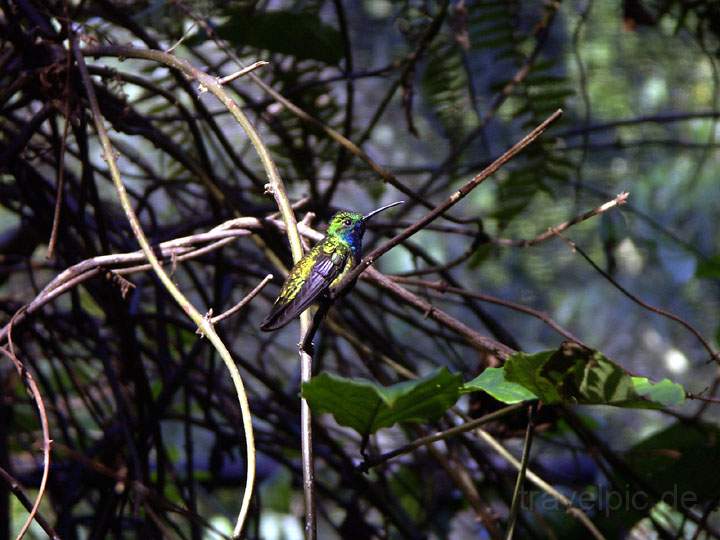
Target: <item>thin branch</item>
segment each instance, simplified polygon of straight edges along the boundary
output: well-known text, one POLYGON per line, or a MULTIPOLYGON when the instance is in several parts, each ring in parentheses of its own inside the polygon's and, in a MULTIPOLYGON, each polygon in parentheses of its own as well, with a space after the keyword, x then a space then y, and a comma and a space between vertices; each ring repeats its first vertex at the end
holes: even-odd
MULTIPOLYGON (((540 477, 532 471, 528 469, 526 473, 528 480, 559 502, 566 510, 565 511, 576 519, 585 527, 595 540, 605 540, 604 536, 581 509, 573 505, 572 501, 554 488, 540 477)), ((516 458, 491 435, 479 428, 474 432, 516 469, 519 471, 522 465, 516 458)))
POLYGON ((631 126, 646 123, 664 124, 697 119, 703 119, 714 120, 720 118, 720 111, 712 110, 707 111, 691 112, 675 112, 644 116, 633 118, 610 121, 609 122, 573 128, 557 134, 558 138, 566 138, 599 131, 610 130, 619 127, 631 126))
MULTIPOLYGON (((314 480, 315 472, 312 440, 312 419, 310 407, 306 400, 301 396, 301 454, 303 477, 303 493, 305 508, 305 540, 315 540, 317 533, 317 520, 314 487, 314 480)), ((301 363, 301 384, 309 381, 312 377, 312 357, 304 347, 299 347, 299 352, 301 363)), ((307 310, 300 316, 301 330, 301 344, 312 329, 311 311, 307 310)))
MULTIPOLYGON (((84 260, 64 270, 48 283, 35 298, 15 313, 14 320, 16 325, 61 294, 83 282, 99 274, 102 269, 122 267, 112 271, 119 275, 152 269, 151 265, 143 264, 126 268, 124 265, 147 261, 145 254, 141 251, 99 256, 84 260)), ((198 256, 221 247, 235 238, 251 234, 250 229, 263 227, 257 218, 241 218, 228 221, 208 232, 179 238, 158 244, 157 249, 161 257, 179 262, 198 256), (193 245, 212 240, 217 240, 206 247, 194 249, 193 245), (248 228, 227 230, 232 226, 243 226, 248 228)), ((9 323, 0 330, 0 344, 6 339, 10 328, 9 323)))
POLYGON ((522 488, 525 478, 528 465, 534 430, 534 421, 537 408, 537 403, 533 403, 528 410, 528 418, 521 461, 521 466, 518 472, 509 514, 508 523, 508 527, 506 535, 506 540, 512 540, 519 512, 520 505, 522 498, 522 488))
POLYGON ((443 293, 447 292, 475 299, 508 308, 534 317, 542 321, 551 328, 567 339, 587 347, 581 340, 565 329, 556 322, 546 313, 515 302, 502 299, 489 295, 465 290, 461 288, 449 286, 446 282, 433 282, 419 279, 391 276, 392 280, 398 283, 430 288, 443 293))
POLYGON ((21 540, 25 535, 37 513, 41 502, 45 493, 50 469, 50 457, 52 440, 50 438, 49 424, 43 399, 38 387, 30 371, 26 369, 20 360, 16 356, 12 339, 12 327, 13 321, 11 318, 10 325, 10 330, 8 334, 8 347, 0 347, 0 351, 7 356, 13 363, 20 376, 24 381, 29 389, 37 408, 40 419, 43 439, 43 471, 36 498, 27 518, 16 537, 16 540, 21 540))
MULTIPOLYGON (((20 483, 9 473, 0 466, 0 477, 4 481, 21 504, 25 507, 28 512, 32 512, 33 504, 25 493, 20 483)), ((48 521, 37 511, 35 515, 35 520, 52 540, 60 540, 60 538, 48 521)))
POLYGON ((465 338, 469 344, 481 352, 486 353, 485 366, 495 366, 499 363, 498 359, 506 358, 515 352, 512 348, 490 338, 481 335, 470 327, 394 282, 391 278, 371 267, 367 269, 364 275, 366 279, 384 289, 413 307, 425 316, 431 318, 465 338))
POLYGON ((218 83, 222 85, 226 84, 233 81, 238 78, 243 76, 259 68, 270 64, 266 61, 258 61, 234 73, 224 77, 218 79, 218 83))
POLYGON ((249 405, 241 377, 228 350, 211 325, 181 292, 163 269, 145 235, 129 199, 118 169, 114 154, 102 117, 91 79, 85 63, 83 54, 77 45, 77 41, 72 41, 73 50, 90 106, 98 135, 110 173, 124 211, 136 238, 156 274, 166 289, 185 312, 209 339, 225 363, 235 387, 242 414, 247 450, 247 466, 246 483, 241 507, 233 535, 239 538, 247 517, 255 479, 255 452, 252 422, 249 405))
POLYGON ((341 337, 347 341, 354 347, 362 351, 361 358, 365 357, 372 358, 377 357, 399 375, 407 379, 416 379, 417 375, 407 368, 391 358, 379 348, 374 348, 364 342, 330 316, 325 321, 326 326, 331 329, 333 333, 341 337))
POLYGON ((692 399, 702 401, 708 403, 720 404, 720 398, 708 397, 688 392, 687 391, 686 396, 687 399, 692 399))
POLYGON ((240 301, 233 307, 221 314, 210 318, 210 322, 214 325, 239 311, 254 299, 260 292, 273 278, 273 274, 268 274, 263 280, 240 301))
POLYGON ((470 192, 538 138, 554 122, 562 115, 562 110, 558 109, 544 121, 471 180, 454 193, 445 201, 433 209, 423 217, 388 241, 378 247, 369 254, 351 271, 347 275, 335 289, 333 295, 337 296, 354 282, 361 273, 382 255, 429 224, 463 198, 470 192))
MULTIPOLYGON (((583 125, 587 127, 590 123, 592 113, 592 109, 588 86, 588 73, 582 58, 580 47, 580 39, 583 28, 588 21, 593 4, 593 0, 588 0, 584 8, 580 10, 579 19, 572 33, 571 45, 574 58, 578 73, 578 81, 583 110, 583 125)), ((581 155, 576 166, 576 178, 575 193, 577 201, 579 193, 583 186, 583 170, 589 150, 590 136, 587 131, 582 135, 581 148, 581 155)))
POLYGON ((592 210, 586 212, 556 226, 550 228, 545 232, 532 239, 527 240, 497 239, 493 240, 494 244, 505 246, 524 247, 533 246, 553 238, 573 226, 579 223, 601 214, 617 206, 625 205, 630 194, 627 192, 622 192, 616 196, 613 200, 607 202, 592 210))
POLYGON ((447 453, 432 445, 427 447, 428 452, 446 472, 448 476, 455 485, 461 492, 463 496, 476 515, 476 520, 483 525, 490 539, 491 540, 501 540, 501 535, 496 524, 497 519, 494 514, 490 505, 484 502, 477 487, 475 482, 467 468, 454 456, 451 448, 447 449, 451 451, 447 453))
POLYGON ((611 276, 596 264, 591 257, 574 242, 558 234, 570 247, 574 251, 578 253, 601 275, 625 296, 645 309, 674 321, 680 324, 692 333, 700 342, 710 356, 710 361, 717 361, 720 365, 720 353, 714 351, 710 344, 695 327, 680 317, 664 309, 653 306, 645 302, 622 286, 611 276))
MULTIPOLYGON (((64 177, 65 169, 64 162, 69 128, 71 123, 70 114, 70 78, 72 59, 72 55, 70 50, 68 50, 66 67, 65 88, 64 119, 65 119, 57 166, 57 179, 56 196, 51 234, 47 250, 46 259, 52 259, 58 235, 64 188, 64 177)), ((56 125, 55 121, 53 118, 53 129, 56 125)))
POLYGON ((187 38, 195 28, 196 24, 194 21, 190 26, 176 42, 172 46, 168 48, 165 52, 169 53, 173 53, 177 47, 179 47, 187 38))
POLYGON ((505 407, 476 419, 437 433, 419 438, 412 442, 376 457, 367 458, 359 465, 359 469, 366 473, 371 468, 375 467, 401 455, 409 453, 419 448, 441 440, 445 440, 474 429, 487 423, 497 420, 522 408, 524 405, 521 403, 505 407))

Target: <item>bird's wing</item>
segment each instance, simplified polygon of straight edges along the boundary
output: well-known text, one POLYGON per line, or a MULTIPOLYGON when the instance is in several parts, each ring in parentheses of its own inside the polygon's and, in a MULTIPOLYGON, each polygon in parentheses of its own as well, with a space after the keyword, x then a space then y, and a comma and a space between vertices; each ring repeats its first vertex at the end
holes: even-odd
POLYGON ((260 325, 261 330, 266 331, 276 330, 284 326, 306 309, 324 292, 342 271, 347 261, 349 255, 348 250, 337 250, 325 251, 322 246, 318 246, 318 253, 316 257, 310 257, 305 264, 312 263, 312 268, 307 278, 301 280, 300 276, 304 273, 300 267, 301 261, 293 268, 270 312, 260 325))

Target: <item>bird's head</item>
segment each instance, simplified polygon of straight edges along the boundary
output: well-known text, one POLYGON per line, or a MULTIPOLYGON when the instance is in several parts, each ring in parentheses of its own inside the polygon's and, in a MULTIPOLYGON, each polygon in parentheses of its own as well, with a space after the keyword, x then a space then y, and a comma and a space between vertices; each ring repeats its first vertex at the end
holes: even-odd
POLYGON ((364 235, 366 222, 372 217, 378 213, 402 203, 401 201, 384 206, 373 211, 366 215, 349 211, 341 211, 334 214, 330 221, 327 232, 328 236, 337 236, 348 243, 353 244, 360 241, 364 235))
POLYGON ((363 215, 355 212, 347 211, 340 211, 333 215, 330 221, 327 232, 328 236, 335 236, 339 237, 343 240, 350 243, 361 240, 365 230, 365 219, 363 215))

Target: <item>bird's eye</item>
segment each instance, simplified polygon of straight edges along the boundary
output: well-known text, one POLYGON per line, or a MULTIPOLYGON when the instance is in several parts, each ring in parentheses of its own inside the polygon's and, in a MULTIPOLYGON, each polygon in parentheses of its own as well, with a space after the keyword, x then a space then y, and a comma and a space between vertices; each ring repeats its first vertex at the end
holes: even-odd
POLYGON ((344 221, 344 225, 346 226, 350 226, 352 223, 351 219, 347 218, 344 221))

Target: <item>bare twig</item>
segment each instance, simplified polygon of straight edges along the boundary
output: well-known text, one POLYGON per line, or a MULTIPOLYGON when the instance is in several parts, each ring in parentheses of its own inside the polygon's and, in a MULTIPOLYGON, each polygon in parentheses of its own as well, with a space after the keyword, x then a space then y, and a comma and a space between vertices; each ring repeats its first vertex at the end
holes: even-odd
POLYGON ((558 234, 570 247, 574 251, 578 253, 601 275, 625 296, 645 309, 674 321, 680 324, 692 333, 700 342, 710 356, 710 361, 720 362, 719 352, 715 352, 710 344, 695 327, 680 317, 664 309, 653 306, 645 302, 622 286, 611 276, 596 264, 591 257, 574 242, 566 238, 558 233, 558 234))
POLYGON ((169 53, 173 53, 177 47, 179 47, 192 32, 197 25, 194 21, 190 26, 176 42, 164 52, 169 53))
POLYGON ((504 165, 533 142, 555 121, 562 115, 562 110, 558 109, 544 121, 471 180, 454 193, 445 201, 433 209, 423 217, 388 241, 378 247, 365 257, 343 280, 335 289, 334 295, 338 295, 353 282, 369 266, 379 257, 426 226, 454 205, 481 183, 496 172, 504 165))
POLYGON ((524 404, 515 404, 503 408, 476 419, 435 434, 429 435, 419 438, 412 442, 376 457, 367 458, 358 467, 365 473, 370 469, 401 455, 411 452, 419 448, 441 440, 445 440, 460 434, 474 429, 487 423, 497 420, 522 408, 524 404))
POLYGON ((537 407, 537 403, 533 403, 528 409, 528 418, 521 461, 521 466, 518 472, 509 514, 506 536, 506 540, 512 540, 514 536, 514 532, 519 512, 522 495, 522 487, 524 482, 529 461, 531 447, 534 430, 534 420, 537 407))
POLYGON ((579 223, 601 214, 615 207, 623 205, 626 203, 629 196, 629 192, 622 192, 612 200, 605 203, 596 208, 586 212, 556 226, 550 228, 545 232, 531 239, 527 240, 499 239, 493 240, 493 243, 504 246, 526 247, 533 246, 548 240, 558 235, 573 226, 579 223))
POLYGON ((266 61, 258 61, 254 63, 227 76, 218 79, 218 83, 222 85, 226 84, 249 73, 254 70, 270 64, 266 61))
POLYGON ((491 540, 501 540, 500 532, 496 524, 497 519, 495 516, 491 506, 484 501, 468 469, 460 464, 452 449, 448 448, 449 452, 446 453, 433 445, 427 447, 428 452, 438 463, 445 471, 449 477, 461 492, 464 498, 475 514, 478 521, 483 524, 484 528, 491 540))
POLYGON ((71 68, 70 70, 72 55, 68 50, 68 59, 66 69, 66 90, 67 94, 65 98, 64 117, 65 120, 58 159, 56 195, 53 218, 53 222, 50 239, 48 243, 46 258, 52 259, 57 241, 61 214, 64 186, 64 178, 65 170, 64 161, 67 144, 68 131, 71 123, 69 102, 70 98, 70 83, 69 79, 71 68))
POLYGON ((684 121, 696 119, 716 119, 720 118, 720 111, 714 110, 707 111, 687 112, 677 112, 665 113, 611 121, 587 126, 571 128, 556 135, 560 138, 566 138, 599 131, 610 130, 619 127, 631 126, 646 123, 664 124, 684 121))
POLYGON ((434 319, 444 326, 464 337, 470 345, 487 354, 486 365, 493 366, 499 364, 498 359, 505 359, 515 351, 499 342, 481 335, 465 324, 404 288, 387 276, 372 268, 368 268, 364 275, 370 282, 374 283, 410 305, 427 317, 434 319))
POLYGON ((686 396, 687 399, 692 399, 702 401, 707 403, 711 403, 720 404, 720 398, 708 397, 688 392, 687 391, 686 396))
POLYGON ((502 299, 489 295, 465 290, 461 288, 450 286, 444 282, 432 282, 424 280, 403 277, 393 276, 390 278, 396 282, 410 285, 414 285, 433 289, 443 293, 447 292, 470 298, 474 298, 479 300, 508 308, 534 317, 542 321, 551 328, 567 339, 582 345, 586 346, 581 340, 565 329, 552 319, 548 314, 518 303, 502 299))
POLYGON ((214 325, 239 311, 255 298, 260 292, 273 278, 273 274, 268 274, 265 278, 238 303, 230 309, 219 315, 211 318, 210 322, 214 325))
MULTIPOLYGON (((526 473, 527 479, 537 486, 559 502, 566 510, 566 512, 579 521, 588 531, 595 540, 605 540, 604 536, 581 509, 573 505, 572 501, 554 488, 532 471, 528 469, 526 473)), ((499 454, 516 469, 519 471, 523 465, 504 447, 491 435, 482 429, 478 428, 475 433, 488 444, 499 454)))
POLYGON ((13 363, 20 376, 24 381, 29 389, 37 408, 40 419, 43 439, 43 473, 35 500, 27 518, 16 537, 16 540, 21 540, 25 535, 34 518, 35 518, 46 489, 50 468, 50 457, 52 441, 50 437, 49 425, 46 411, 43 399, 38 387, 32 375, 17 357, 12 340, 12 326, 13 322, 11 319, 8 335, 8 347, 0 347, 0 351, 8 357, 13 363))
MULTIPOLYGON (((33 504, 25 493, 20 483, 9 473, 0 466, 0 477, 4 481, 21 504, 25 507, 28 512, 32 512, 33 504)), ((39 512, 35 512, 35 520, 52 540, 60 540, 60 538, 48 521, 39 512)))
MULTIPOLYGON (((102 269, 120 268, 112 271, 119 275, 152 269, 148 263, 130 267, 124 265, 146 261, 146 255, 141 251, 99 256, 84 260, 66 269, 48 283, 36 297, 14 315, 14 320, 16 325, 61 294, 83 282, 99 274, 102 269)), ((177 263, 201 255, 213 249, 218 249, 235 238, 251 234, 250 229, 263 227, 257 218, 238 218, 225 223, 208 232, 182 237, 161 243, 157 247, 160 256, 166 259, 174 258, 177 263), (202 248, 192 248, 197 244, 212 240, 216 241, 202 248), (227 230, 231 227, 245 227, 245 229, 235 229, 227 230)), ((0 331, 0 344, 6 339, 10 327, 8 323, 0 331)))

